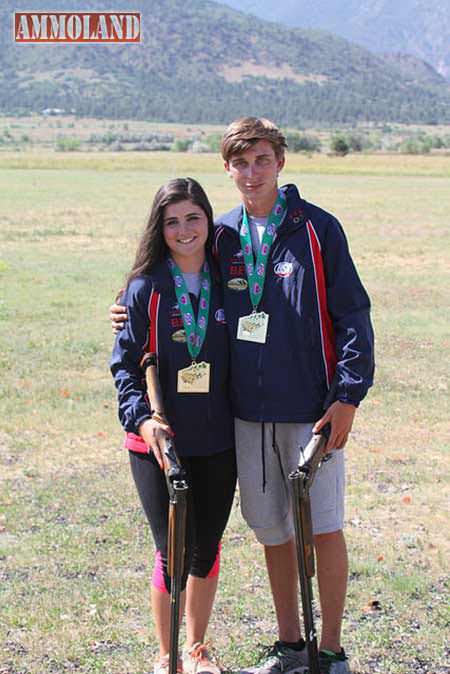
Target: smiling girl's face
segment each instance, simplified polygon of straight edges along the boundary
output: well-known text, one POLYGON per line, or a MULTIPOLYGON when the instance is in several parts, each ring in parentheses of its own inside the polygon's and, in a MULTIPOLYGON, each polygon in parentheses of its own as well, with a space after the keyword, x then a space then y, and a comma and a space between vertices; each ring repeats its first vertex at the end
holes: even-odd
POLYGON ((208 219, 202 208, 187 200, 165 206, 163 220, 163 237, 172 257, 182 271, 199 271, 205 258, 205 246, 208 236, 208 219))

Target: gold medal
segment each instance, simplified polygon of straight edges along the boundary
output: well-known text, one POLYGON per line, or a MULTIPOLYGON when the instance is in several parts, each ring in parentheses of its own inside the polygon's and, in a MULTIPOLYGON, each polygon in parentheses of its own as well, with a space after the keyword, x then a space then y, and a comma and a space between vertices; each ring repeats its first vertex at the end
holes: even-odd
POLYGON ((269 318, 268 314, 264 312, 253 312, 252 314, 245 316, 239 318, 237 335, 237 339, 247 341, 264 344, 266 341, 269 318))
POLYGON ((206 362, 202 362, 198 363, 194 362, 191 366, 178 371, 177 393, 208 393, 210 384, 210 364, 206 362))

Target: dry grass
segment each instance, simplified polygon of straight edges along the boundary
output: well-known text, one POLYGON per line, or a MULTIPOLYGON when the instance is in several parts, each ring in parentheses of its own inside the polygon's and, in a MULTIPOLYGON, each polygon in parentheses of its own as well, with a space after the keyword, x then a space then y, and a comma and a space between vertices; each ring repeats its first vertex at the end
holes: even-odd
MULTIPOLYGON (((171 175, 191 173, 204 183, 218 213, 236 203, 233 188, 222 173, 218 157, 177 155, 0 155, 0 189, 4 195, 0 225, 0 321, 0 398, 3 410, 0 443, 0 674, 142 673, 150 671, 154 645, 147 598, 153 548, 130 478, 115 411, 114 392, 106 367, 112 340, 106 315, 108 306, 132 258, 134 246, 156 187, 171 175)), ((347 532, 351 563, 344 643, 351 656, 353 671, 362 674, 448 674, 448 539, 446 535, 449 512, 445 494, 449 479, 448 388, 448 292, 450 195, 441 158, 355 157, 342 162, 322 156, 310 160, 290 158, 288 179, 298 183, 306 197, 335 212, 345 224, 356 261, 372 297, 377 338, 377 383, 358 413, 356 426, 347 450, 348 475, 347 532)), ((235 508, 225 538, 221 586, 210 632, 224 665, 233 669, 256 658, 258 640, 269 644, 274 638, 274 619, 261 551, 235 508)))

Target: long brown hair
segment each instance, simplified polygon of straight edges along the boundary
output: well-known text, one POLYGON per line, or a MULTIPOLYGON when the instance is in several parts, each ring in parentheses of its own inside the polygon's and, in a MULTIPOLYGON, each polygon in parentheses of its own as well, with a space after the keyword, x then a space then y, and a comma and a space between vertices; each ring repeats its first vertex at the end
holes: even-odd
POLYGON ((188 200, 202 209, 207 217, 208 223, 208 238, 206 242, 206 249, 210 250, 213 237, 213 213, 211 205, 205 192, 199 183, 193 179, 188 177, 174 179, 160 187, 154 198, 150 214, 136 252, 135 260, 127 279, 127 284, 138 275, 150 273, 153 268, 167 256, 168 250, 163 234, 164 209, 169 205, 188 200))

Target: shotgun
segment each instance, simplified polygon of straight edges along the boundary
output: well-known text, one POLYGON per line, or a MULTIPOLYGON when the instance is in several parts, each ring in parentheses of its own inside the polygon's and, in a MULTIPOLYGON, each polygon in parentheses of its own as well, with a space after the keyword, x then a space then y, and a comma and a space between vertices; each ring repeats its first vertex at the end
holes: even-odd
POLYGON ((323 452, 331 430, 330 425, 326 424, 317 435, 315 433, 305 449, 300 448, 299 462, 296 470, 289 474, 292 494, 295 532, 297 555, 303 612, 305 636, 307 646, 309 666, 308 674, 320 674, 319 657, 316 632, 314 622, 312 600, 313 602, 312 582, 315 572, 314 548, 310 498, 310 489, 317 471, 322 461, 327 460, 323 452))
MULTIPOLYGON (((177 674, 180 616, 180 604, 181 584, 185 549, 187 498, 188 486, 185 472, 180 463, 172 438, 166 435, 163 456, 164 470, 169 497, 168 536, 168 574, 171 579, 170 604, 170 633, 169 674, 177 674)), ((163 400, 157 369, 157 355, 149 352, 143 359, 141 364, 145 372, 148 396, 153 409, 153 417, 164 423, 167 423, 164 411, 163 400)))

